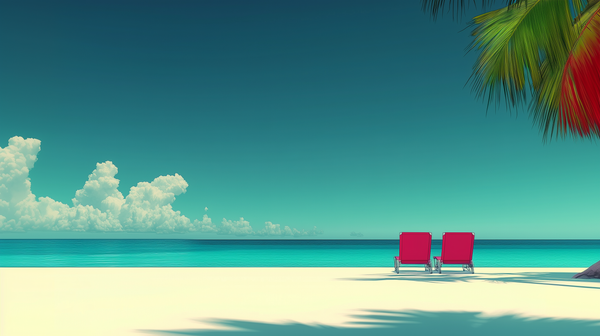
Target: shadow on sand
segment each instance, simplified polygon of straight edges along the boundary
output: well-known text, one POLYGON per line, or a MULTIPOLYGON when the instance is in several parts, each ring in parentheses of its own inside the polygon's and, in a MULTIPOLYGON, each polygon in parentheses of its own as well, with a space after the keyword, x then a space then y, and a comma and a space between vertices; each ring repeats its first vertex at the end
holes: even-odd
POLYGON ((372 310, 353 317, 371 320, 367 322, 356 322, 346 326, 311 325, 298 323, 274 324, 240 320, 231 320, 221 319, 208 321, 215 324, 231 328, 238 328, 238 330, 213 330, 199 329, 165 330, 139 330, 140 332, 152 335, 186 335, 219 336, 251 334, 256 335, 276 336, 285 335, 305 335, 316 336, 359 335, 387 336, 392 335, 419 335, 428 336, 449 335, 476 336, 536 335, 553 336, 576 335, 600 335, 600 321, 565 319, 534 319, 521 317, 517 315, 507 315, 495 317, 482 317, 476 312, 437 312, 407 311, 401 312, 372 310))
POLYGON ((518 283, 570 287, 596 289, 600 290, 600 279, 573 279, 573 272, 543 272, 495 273, 491 274, 479 273, 472 274, 455 269, 443 270, 443 274, 428 274, 422 271, 404 270, 397 274, 393 271, 387 274, 377 277, 351 278, 341 278, 337 280, 348 281, 414 281, 434 283, 447 282, 456 282, 483 281, 500 284, 505 283, 518 283))

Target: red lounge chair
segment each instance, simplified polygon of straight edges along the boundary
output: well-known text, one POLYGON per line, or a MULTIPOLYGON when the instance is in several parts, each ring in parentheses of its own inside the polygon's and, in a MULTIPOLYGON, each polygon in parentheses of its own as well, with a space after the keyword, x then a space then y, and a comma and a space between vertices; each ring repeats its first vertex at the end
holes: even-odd
POLYGON ((430 258, 432 235, 428 232, 402 232, 399 237, 399 256, 394 257, 394 262, 395 272, 399 274, 399 266, 402 264, 421 264, 425 265, 425 270, 432 274, 432 267, 430 258))
POLYGON ((449 232, 443 234, 442 249, 442 257, 434 257, 435 270, 441 274, 441 268, 443 264, 462 264, 463 271, 470 271, 474 274, 474 269, 472 261, 474 242, 474 234, 470 232, 449 232))

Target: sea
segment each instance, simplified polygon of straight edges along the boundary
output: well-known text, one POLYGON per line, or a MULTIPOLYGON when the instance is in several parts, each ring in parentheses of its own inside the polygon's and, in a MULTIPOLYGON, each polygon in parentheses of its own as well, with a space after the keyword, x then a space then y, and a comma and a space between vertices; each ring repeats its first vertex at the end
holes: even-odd
MULTIPOLYGON (((221 240, 148 239, 2 239, 0 243, 0 267, 393 267, 393 257, 398 255, 399 240, 221 240)), ((600 240, 481 240, 475 239, 473 262, 475 267, 587 267, 600 260, 600 240)), ((441 255, 441 240, 432 240, 432 257, 441 255)))

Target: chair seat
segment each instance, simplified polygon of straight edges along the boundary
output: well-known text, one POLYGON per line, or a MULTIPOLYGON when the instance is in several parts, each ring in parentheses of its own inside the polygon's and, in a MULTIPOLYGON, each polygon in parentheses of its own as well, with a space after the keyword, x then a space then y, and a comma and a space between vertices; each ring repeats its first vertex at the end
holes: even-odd
MULTIPOLYGON (((446 264, 472 264, 472 260, 443 260, 443 263, 446 264)), ((435 258, 434 256, 434 260, 440 260, 441 262, 441 258, 440 256, 436 256, 435 258)))
POLYGON ((402 264, 430 264, 431 262, 431 261, 426 259, 418 260, 401 260, 398 256, 394 258, 402 264))

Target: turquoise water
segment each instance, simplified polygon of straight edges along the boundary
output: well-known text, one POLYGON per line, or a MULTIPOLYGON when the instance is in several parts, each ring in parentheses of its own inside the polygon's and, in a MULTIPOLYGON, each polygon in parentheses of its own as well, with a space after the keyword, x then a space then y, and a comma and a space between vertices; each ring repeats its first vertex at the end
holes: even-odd
MULTIPOLYGON (((0 267, 393 267, 392 257, 398 255, 398 240, 165 240, 122 240, 93 240, 89 239, 81 240, 72 239, 58 240, 12 240, 0 240, 0 267)), ((473 259, 475 267, 588 267, 600 259, 600 240, 476 240, 473 259)), ((432 257, 440 255, 442 241, 434 240, 432 244, 432 257)))

